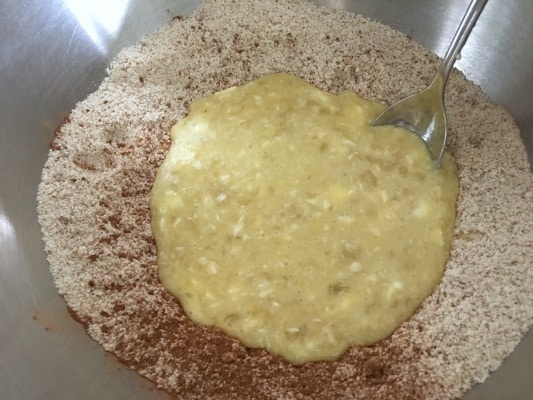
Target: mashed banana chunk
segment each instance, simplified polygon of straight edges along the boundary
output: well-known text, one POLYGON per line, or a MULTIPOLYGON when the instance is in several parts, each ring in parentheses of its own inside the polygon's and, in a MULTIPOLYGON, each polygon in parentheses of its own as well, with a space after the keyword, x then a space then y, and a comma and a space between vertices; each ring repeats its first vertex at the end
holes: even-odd
POLYGON ((202 325, 214 325, 251 347, 261 347, 278 354, 295 364, 338 358, 349 346, 372 344, 388 336, 414 313, 440 280, 450 251, 458 186, 455 164, 449 155, 445 155, 441 168, 435 170, 424 143, 418 137, 400 128, 370 126, 371 121, 384 109, 384 104, 367 101, 350 92, 331 94, 320 90, 300 79, 286 74, 275 74, 194 101, 188 116, 173 127, 171 148, 156 177, 151 196, 152 226, 158 249, 157 259, 161 282, 181 303, 191 319, 202 325))

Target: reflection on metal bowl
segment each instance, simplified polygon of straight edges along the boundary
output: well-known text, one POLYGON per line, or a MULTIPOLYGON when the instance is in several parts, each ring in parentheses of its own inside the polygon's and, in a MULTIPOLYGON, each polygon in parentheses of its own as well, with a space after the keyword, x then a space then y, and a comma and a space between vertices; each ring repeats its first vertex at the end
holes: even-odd
MULTIPOLYGON (((0 119, 0 303, 2 322, 0 329, 0 394, 3 399, 153 399, 166 397, 104 352, 69 315, 62 299, 58 296, 49 273, 37 220, 35 198, 40 175, 54 131, 77 102, 95 90, 105 75, 105 69, 118 51, 177 15, 191 13, 200 2, 161 0, 155 3, 138 0, 119 0, 111 2, 80 0, 55 0, 46 3, 30 0, 23 5, 13 0, 5 0, 0 7, 0 119)), ((505 105, 515 117, 532 159, 533 127, 533 50, 529 42, 533 34, 533 3, 529 0, 490 0, 487 5, 456 66, 497 102, 505 105)), ((319 4, 359 13, 381 21, 409 35, 415 40, 442 56, 466 7, 466 1, 374 0, 320 0, 319 4)), ((530 331, 515 351, 489 379, 469 392, 465 399, 527 398, 533 391, 532 380, 533 338, 530 331)))

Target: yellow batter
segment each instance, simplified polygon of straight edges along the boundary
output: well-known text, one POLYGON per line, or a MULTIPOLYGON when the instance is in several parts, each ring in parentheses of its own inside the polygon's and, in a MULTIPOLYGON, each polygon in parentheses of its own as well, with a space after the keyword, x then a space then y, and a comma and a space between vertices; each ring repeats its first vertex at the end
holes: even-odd
POLYGON ((214 325, 251 347, 261 347, 278 354, 295 364, 336 358, 352 345, 368 345, 386 337, 415 312, 441 278, 449 252, 454 221, 458 182, 453 160, 446 154, 440 169, 434 169, 424 143, 417 137, 400 128, 370 126, 371 121, 385 108, 382 104, 363 100, 353 93, 331 94, 321 91, 293 76, 277 73, 193 102, 189 115, 172 128, 172 146, 156 177, 151 198, 153 232, 157 241, 159 273, 163 285, 179 299, 190 318, 201 324, 214 325))

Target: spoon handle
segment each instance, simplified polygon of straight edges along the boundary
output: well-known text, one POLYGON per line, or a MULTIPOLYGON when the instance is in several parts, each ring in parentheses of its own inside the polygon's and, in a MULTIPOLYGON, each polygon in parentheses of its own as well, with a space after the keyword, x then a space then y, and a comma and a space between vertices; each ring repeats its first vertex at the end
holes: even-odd
POLYGON ((457 55, 463 46, 465 42, 476 22, 487 1, 488 0, 472 0, 469 5, 447 51, 439 68, 438 74, 439 74, 443 84, 445 83, 450 72, 454 64, 457 55))

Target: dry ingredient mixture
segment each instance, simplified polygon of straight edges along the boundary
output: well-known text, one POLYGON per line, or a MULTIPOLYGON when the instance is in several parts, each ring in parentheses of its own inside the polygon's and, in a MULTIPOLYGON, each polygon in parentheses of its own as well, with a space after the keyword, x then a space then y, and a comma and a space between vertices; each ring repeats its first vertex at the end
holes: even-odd
POLYGON ((455 164, 447 153, 440 168, 435 168, 426 146, 418 136, 395 126, 374 127, 370 124, 385 108, 383 103, 364 100, 352 92, 327 93, 290 74, 272 74, 194 101, 187 116, 173 127, 171 147, 156 176, 151 195, 152 227, 157 247, 157 261, 161 283, 177 297, 189 317, 202 325, 214 325, 249 347, 264 348, 295 364, 336 358, 352 345, 371 345, 388 336, 415 312, 441 279, 450 252, 458 187, 455 164))
POLYGON ((159 284, 155 256, 156 249, 150 226, 149 197, 155 174, 170 146, 169 128, 185 115, 192 100, 276 71, 300 76, 321 89, 333 92, 352 90, 367 98, 394 101, 426 86, 436 70, 437 59, 406 36, 360 16, 321 8, 301 0, 259 1, 207 1, 191 17, 178 19, 117 56, 99 90, 77 106, 55 136, 39 189, 38 208, 46 249, 58 290, 91 337, 120 360, 178 398, 197 399, 265 398, 453 399, 459 397, 474 383, 483 381, 513 349, 533 321, 532 215, 533 184, 525 149, 512 118, 505 109, 492 103, 478 88, 456 72, 451 74, 446 96, 452 142, 449 147, 459 167, 460 187, 452 252, 441 283, 413 317, 406 321, 388 338, 371 347, 352 348, 336 361, 315 362, 296 367, 266 351, 248 348, 214 328, 201 327, 188 320, 176 299, 159 284))

